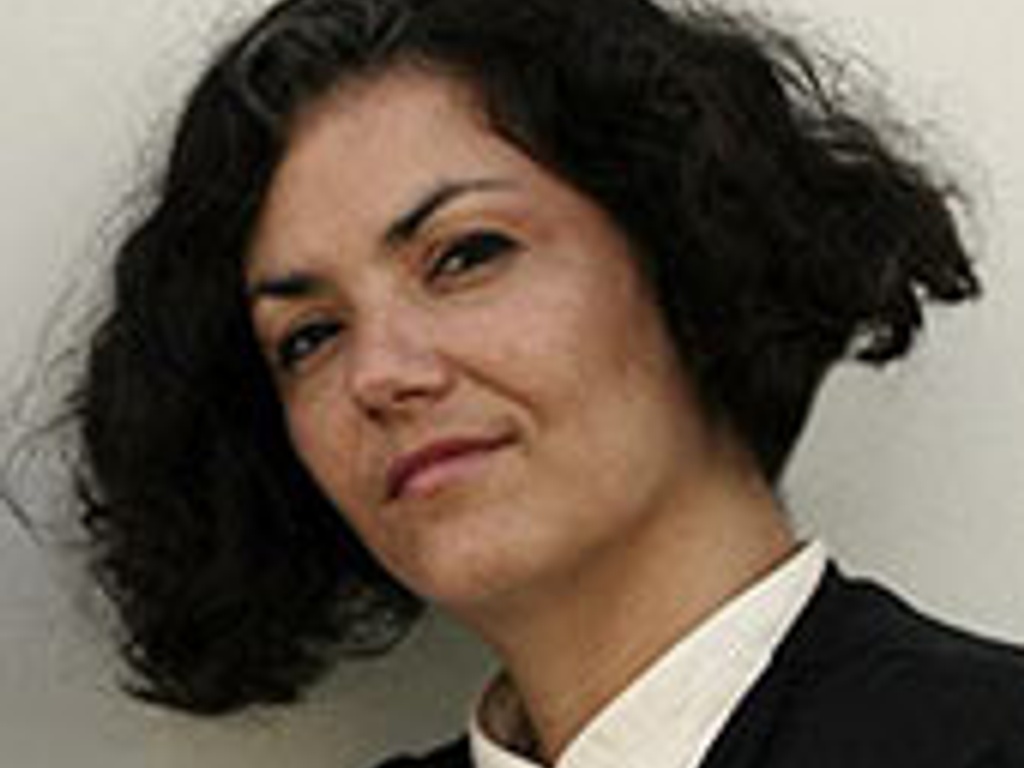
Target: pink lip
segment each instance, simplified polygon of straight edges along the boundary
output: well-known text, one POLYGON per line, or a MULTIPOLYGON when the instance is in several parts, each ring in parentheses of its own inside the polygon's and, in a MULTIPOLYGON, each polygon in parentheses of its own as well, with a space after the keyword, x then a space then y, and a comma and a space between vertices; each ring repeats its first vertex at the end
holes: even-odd
POLYGON ((386 478, 388 499, 400 498, 414 476, 439 464, 474 453, 480 453, 494 450, 510 442, 508 435, 494 438, 475 438, 459 437, 440 440, 428 444, 414 451, 404 454, 390 464, 386 478))

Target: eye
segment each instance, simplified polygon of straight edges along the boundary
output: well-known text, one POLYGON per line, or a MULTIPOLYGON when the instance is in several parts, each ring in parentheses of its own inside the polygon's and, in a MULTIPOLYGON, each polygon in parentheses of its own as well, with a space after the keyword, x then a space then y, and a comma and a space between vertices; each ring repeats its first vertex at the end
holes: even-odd
POLYGON ((493 261, 502 255, 518 248, 518 244, 510 238, 498 232, 481 231, 468 234, 458 239, 443 249, 440 254, 429 266, 427 277, 432 282, 441 279, 454 279, 461 275, 482 267, 493 261))
POLYGON ((323 344, 338 334, 342 329, 341 324, 335 321, 322 320, 304 323, 299 325, 282 338, 275 348, 274 359, 276 368, 286 373, 291 373, 305 360, 315 353, 323 344))

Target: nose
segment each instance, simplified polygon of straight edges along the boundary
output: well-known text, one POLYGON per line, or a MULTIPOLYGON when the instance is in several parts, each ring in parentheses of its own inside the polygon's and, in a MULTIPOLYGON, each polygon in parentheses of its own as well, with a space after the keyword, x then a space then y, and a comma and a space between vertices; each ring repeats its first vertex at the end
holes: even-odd
POLYGON ((452 385, 453 377, 451 369, 424 323, 411 319, 392 316, 365 322, 353 334, 348 380, 349 391, 356 405, 373 421, 385 422, 409 417, 443 397, 452 385))

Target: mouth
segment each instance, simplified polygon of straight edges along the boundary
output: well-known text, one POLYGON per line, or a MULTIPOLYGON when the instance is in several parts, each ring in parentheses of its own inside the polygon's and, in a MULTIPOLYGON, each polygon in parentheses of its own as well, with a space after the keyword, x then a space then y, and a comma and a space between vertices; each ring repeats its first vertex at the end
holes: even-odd
POLYGON ((445 484, 474 470, 478 464, 490 454, 510 444, 514 439, 509 435, 488 438, 470 437, 453 437, 430 442, 415 450, 399 456, 388 468, 386 479, 387 497, 389 501, 407 497, 430 494, 445 484))

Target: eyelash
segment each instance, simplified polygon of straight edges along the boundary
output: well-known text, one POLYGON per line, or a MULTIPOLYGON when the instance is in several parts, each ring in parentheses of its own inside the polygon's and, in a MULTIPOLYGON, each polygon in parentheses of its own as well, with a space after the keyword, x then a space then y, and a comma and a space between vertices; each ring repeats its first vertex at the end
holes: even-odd
POLYGON ((427 272, 428 281, 433 282, 450 277, 454 279, 464 274, 483 267, 503 255, 517 248, 517 243, 505 235, 494 231, 480 231, 467 234, 441 250, 440 255, 430 263, 427 272), (458 266, 454 269, 449 268, 453 262, 458 266))
MULTIPOLYGON (((448 279, 454 280, 465 274, 484 267, 502 255, 516 249, 519 244, 503 234, 491 231, 480 231, 465 235, 443 249, 438 257, 431 262, 427 270, 426 280, 431 283, 448 279), (456 268, 450 267, 455 262, 456 268)), ((343 330, 342 325, 338 321, 322 320, 302 324, 286 335, 275 348, 275 366, 286 375, 292 373, 304 359, 315 353, 319 346, 343 330)))
POLYGON ((275 362, 278 369, 287 374, 293 372, 297 366, 323 343, 334 336, 342 330, 341 324, 335 321, 324 320, 304 323, 285 336, 276 347, 275 354, 275 362))

